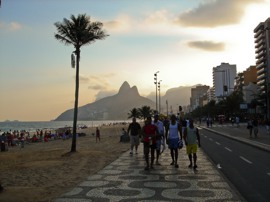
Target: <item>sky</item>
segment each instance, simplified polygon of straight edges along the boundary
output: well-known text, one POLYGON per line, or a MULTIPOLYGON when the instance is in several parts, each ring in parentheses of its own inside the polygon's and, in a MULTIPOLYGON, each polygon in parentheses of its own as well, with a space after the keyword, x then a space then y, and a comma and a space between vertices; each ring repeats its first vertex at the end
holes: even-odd
POLYGON ((255 47, 253 30, 260 22, 264 22, 270 15, 270 0, 135 0, 17 0, 2 0, 0 10, 0 121, 10 120, 31 121, 46 121, 53 120, 63 112, 74 107, 75 91, 75 69, 71 68, 70 56, 74 50, 74 46, 67 46, 55 39, 56 29, 54 23, 62 22, 64 18, 69 19, 71 15, 85 14, 89 16, 92 22, 98 21, 103 23, 103 28, 109 36, 105 39, 81 48, 79 106, 94 102, 98 99, 118 93, 117 92, 125 80, 132 86, 137 86, 140 95, 145 96, 155 93, 154 74, 158 71, 157 78, 161 83, 161 95, 165 94, 167 89, 183 86, 190 86, 198 84, 213 86, 212 77, 212 68, 218 66, 223 62, 237 65, 237 72, 242 72, 250 66, 255 64, 255 47))

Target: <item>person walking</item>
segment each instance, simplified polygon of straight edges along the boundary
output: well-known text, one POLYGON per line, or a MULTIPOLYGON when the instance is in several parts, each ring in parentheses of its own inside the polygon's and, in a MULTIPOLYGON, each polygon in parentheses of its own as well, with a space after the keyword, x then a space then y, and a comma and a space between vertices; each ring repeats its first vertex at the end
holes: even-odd
POLYGON ((190 122, 189 126, 185 129, 184 134, 184 140, 186 147, 186 152, 187 152, 190 163, 188 167, 191 168, 192 168, 193 165, 193 168, 195 171, 197 168, 197 148, 197 144, 199 147, 201 146, 200 141, 199 131, 198 128, 195 128, 193 122, 193 120, 190 120, 190 122), (193 162, 192 160, 193 158, 193 162))
POLYGON ((140 142, 139 139, 139 134, 141 131, 141 127, 139 123, 135 121, 137 120, 136 119, 135 116, 132 120, 132 123, 130 123, 128 128, 127 133, 130 137, 130 145, 131 143, 130 151, 130 155, 133 155, 133 150, 135 146, 135 153, 138 154, 138 147, 140 142))
POLYGON ((256 139, 258 136, 258 119, 256 118, 254 118, 252 122, 254 135, 256 139))
POLYGON ((100 143, 100 131, 98 127, 96 129, 96 144, 99 140, 100 143))
POLYGON ((267 119, 266 122, 266 127, 267 135, 270 135, 270 119, 267 119))
POLYGON ((156 125, 157 129, 156 144, 156 165, 162 165, 159 163, 159 159, 161 151, 161 144, 162 144, 166 143, 163 141, 165 140, 164 129, 163 123, 159 120, 159 117, 157 113, 155 116, 154 114, 154 122, 153 120, 152 124, 156 125))
POLYGON ((143 138, 144 148, 144 155, 146 163, 146 165, 145 170, 154 169, 153 165, 155 157, 156 141, 157 128, 153 123, 152 125, 152 120, 151 116, 150 116, 146 118, 145 124, 142 129, 143 138), (150 165, 149 162, 149 154, 150 152, 151 160, 150 165))
POLYGON ((170 116, 172 117, 171 118, 170 123, 168 129, 167 131, 166 129, 166 139, 168 146, 170 150, 172 161, 170 165, 174 165, 176 169, 177 168, 179 167, 178 162, 178 143, 181 138, 182 141, 182 132, 181 125, 177 122, 176 117, 174 114, 170 116), (180 133, 180 137, 179 139, 179 135, 180 133))
POLYGON ((251 119, 249 119, 247 123, 247 128, 249 131, 249 137, 252 138, 253 128, 253 120, 251 119))
POLYGON ((236 125, 238 129, 239 127, 240 120, 238 116, 236 116, 235 119, 236 125))

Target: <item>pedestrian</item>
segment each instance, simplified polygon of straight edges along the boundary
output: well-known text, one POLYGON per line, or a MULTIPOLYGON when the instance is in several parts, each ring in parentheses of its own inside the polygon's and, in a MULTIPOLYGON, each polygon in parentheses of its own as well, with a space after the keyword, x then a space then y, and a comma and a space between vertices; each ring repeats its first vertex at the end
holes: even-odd
POLYGON ((173 115, 171 115, 171 119, 168 130, 166 130, 166 138, 168 146, 170 150, 172 161, 170 165, 174 165, 176 169, 177 168, 179 167, 178 162, 178 143, 181 138, 182 141, 182 132, 181 125, 176 121, 176 117, 173 113, 173 115), (180 138, 179 136, 180 133, 180 138))
POLYGON ((193 168, 195 171, 197 168, 197 149, 198 145, 199 147, 201 146, 200 141, 199 131, 198 128, 195 128, 193 122, 193 120, 190 120, 190 124, 189 127, 186 128, 184 134, 184 139, 186 147, 186 152, 187 152, 190 163, 188 167, 190 168, 194 167, 193 168), (192 160, 193 158, 193 162, 192 160))
POLYGON ((153 165, 155 157, 156 142, 156 138, 157 128, 153 123, 152 125, 152 120, 151 116, 150 116, 146 118, 145 124, 142 129, 143 138, 144 148, 144 155, 146 163, 146 165, 145 170, 154 169, 153 165), (149 154, 150 152, 151 160, 150 165, 149 162, 149 154))
POLYGON ((240 120, 238 116, 235 117, 235 121, 238 129, 239 125, 240 120))
POLYGON ((139 136, 141 135, 139 135, 141 131, 141 127, 139 123, 135 121, 137 120, 136 119, 135 116, 132 120, 132 123, 130 123, 128 128, 127 132, 130 137, 130 145, 131 143, 130 150, 130 155, 133 155, 133 150, 135 146, 135 153, 138 154, 138 148, 140 141, 139 136))
POLYGON ((253 128, 253 130, 255 138, 257 138, 258 132, 258 122, 257 118, 254 118, 252 122, 253 128))
POLYGON ((98 127, 96 127, 96 142, 98 142, 99 141, 100 143, 100 131, 98 127))
POLYGON ((209 121, 210 126, 212 129, 213 121, 211 117, 210 116, 209 121))
POLYGON ((252 138, 253 128, 253 120, 251 119, 249 119, 247 123, 247 129, 249 130, 249 134, 250 138, 252 138))
POLYGON ((209 119, 208 117, 206 121, 207 125, 207 129, 209 127, 210 123, 209 119))
POLYGON ((163 123, 159 120, 159 117, 157 113, 155 116, 154 114, 154 122, 153 120, 152 124, 156 125, 157 129, 156 144, 156 165, 162 165, 159 163, 159 159, 161 152, 161 145, 162 143, 164 148, 165 144, 165 141, 164 143, 165 138, 164 129, 163 123))
POLYGON ((266 121, 266 127, 267 135, 270 135, 270 120, 268 118, 266 121))

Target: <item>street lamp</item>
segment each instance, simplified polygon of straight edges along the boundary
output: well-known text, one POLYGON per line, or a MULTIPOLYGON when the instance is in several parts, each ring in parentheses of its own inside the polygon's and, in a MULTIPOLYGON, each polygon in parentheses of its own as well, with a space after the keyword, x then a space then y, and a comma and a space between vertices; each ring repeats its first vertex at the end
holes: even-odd
POLYGON ((159 99, 159 114, 161 111, 161 104, 160 91, 160 85, 162 80, 161 79, 158 83, 159 99))
POLYGON ((167 118, 169 114, 168 109, 168 100, 166 100, 166 104, 167 116, 167 118))
POLYGON ((154 83, 156 86, 156 113, 158 110, 158 106, 157 93, 157 83, 158 85, 157 80, 157 75, 159 72, 158 70, 154 75, 154 83))

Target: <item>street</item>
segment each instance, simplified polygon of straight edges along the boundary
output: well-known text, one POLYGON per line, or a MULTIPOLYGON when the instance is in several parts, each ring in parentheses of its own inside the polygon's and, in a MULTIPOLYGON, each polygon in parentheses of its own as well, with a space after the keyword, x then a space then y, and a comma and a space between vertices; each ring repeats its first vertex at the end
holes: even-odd
POLYGON ((201 138, 201 144, 204 151, 220 170, 229 180, 237 189, 244 198, 248 201, 265 202, 270 200, 270 158, 269 152, 264 151, 238 141, 210 132, 205 129, 200 130, 201 138))

